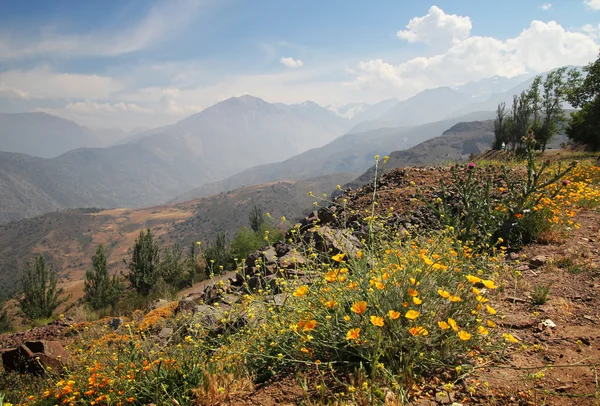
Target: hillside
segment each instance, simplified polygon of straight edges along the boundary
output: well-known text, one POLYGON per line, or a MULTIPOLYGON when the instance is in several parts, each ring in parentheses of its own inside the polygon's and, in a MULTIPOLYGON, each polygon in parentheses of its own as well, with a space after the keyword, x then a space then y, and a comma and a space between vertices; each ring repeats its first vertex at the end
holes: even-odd
POLYGON ((81 283, 85 270, 89 268, 94 250, 98 244, 105 244, 109 255, 109 263, 113 272, 122 269, 122 262, 140 231, 150 227, 162 243, 180 243, 186 245, 196 241, 212 241, 216 232, 225 232, 229 238, 241 227, 248 224, 248 215, 253 205, 259 205, 266 211, 270 211, 275 219, 285 216, 291 220, 302 216, 307 208, 311 207, 312 199, 307 196, 309 190, 316 194, 331 193, 337 185, 350 181, 355 176, 350 174, 336 174, 306 181, 284 181, 238 189, 229 193, 176 204, 150 207, 142 209, 76 210, 48 213, 41 216, 0 225, 0 300, 15 287, 24 263, 36 254, 48 254, 67 282, 67 286, 81 289, 81 283))
MULTIPOLYGON (((464 162, 471 154, 477 155, 489 149, 494 138, 493 129, 493 119, 484 121, 462 122, 451 127, 440 136, 426 141, 406 150, 390 152, 388 163, 384 167, 385 172, 389 172, 396 168, 408 166, 429 165, 434 165, 452 162, 464 162)), ((372 181, 375 173, 375 167, 371 166, 365 173, 345 186, 355 188, 366 184, 372 181)))
POLYGON ((374 156, 378 154, 382 156, 392 151, 407 149, 429 139, 437 137, 450 127, 462 121, 469 120, 488 119, 493 117, 493 112, 481 112, 458 118, 445 120, 414 127, 384 128, 358 133, 350 133, 338 138, 324 147, 313 149, 282 162, 254 167, 221 181, 204 185, 185 194, 185 196, 201 197, 223 192, 247 185, 275 181, 281 179, 301 179, 333 173, 344 172, 362 173, 373 164, 374 156))
POLYGON ((23 218, 62 208, 91 207, 140 207, 159 204, 202 184, 219 180, 255 165, 277 161, 325 144, 341 134, 349 127, 349 120, 310 102, 295 105, 271 104, 250 95, 226 100, 170 126, 149 130, 129 139, 128 143, 107 148, 82 148, 73 150, 51 159, 41 158, 13 153, 0 153, 0 222, 23 218))
POLYGON ((46 158, 53 158, 70 150, 83 147, 93 147, 103 145, 103 141, 100 137, 101 133, 92 131, 73 122, 48 114, 40 112, 33 113, 22 113, 14 114, 0 113, 0 151, 20 153, 46 158))

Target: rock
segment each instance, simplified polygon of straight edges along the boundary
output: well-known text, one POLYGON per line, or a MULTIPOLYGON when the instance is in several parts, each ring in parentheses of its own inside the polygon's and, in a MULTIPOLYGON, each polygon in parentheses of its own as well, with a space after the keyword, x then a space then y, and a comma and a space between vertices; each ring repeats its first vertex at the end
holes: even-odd
POLYGON ((324 227, 310 229, 304 236, 305 241, 308 243, 315 243, 315 248, 324 253, 329 253, 333 254, 344 253, 350 257, 355 257, 359 247, 361 245, 359 241, 356 237, 346 230, 333 229, 327 226, 322 226, 324 227))
POLYGON ((173 333, 174 332, 173 328, 165 327, 166 328, 162 328, 158 335, 158 337, 162 339, 166 339, 170 337, 173 333))
POLYGON ((187 297, 180 300, 176 309, 175 310, 175 314, 183 311, 192 311, 197 305, 203 301, 203 294, 192 294, 187 297))
POLYGON ((307 260, 301 255, 290 251, 290 252, 279 258, 278 262, 279 268, 290 269, 296 269, 299 265, 303 265, 307 263, 307 260))
POLYGON ((12 350, 7 351, 2 354, 2 360, 5 371, 12 372, 28 373, 38 375, 44 374, 47 370, 60 371, 69 357, 69 355, 61 344, 57 341, 39 340, 41 341, 30 341, 12 350))
POLYGON ((540 255, 533 257, 529 262, 530 266, 537 268, 547 263, 548 262, 548 258, 546 256, 542 255, 540 255))
POLYGON ((168 300, 162 299, 156 299, 150 306, 150 310, 155 310, 166 306, 169 305, 170 302, 168 300))
POLYGON ((556 326, 556 325, 551 319, 547 319, 541 322, 541 323, 544 327, 549 328, 555 328, 556 326))
POLYGON ((124 324, 124 319, 120 317, 117 317, 110 319, 107 323, 109 327, 113 330, 117 330, 118 328, 124 324))

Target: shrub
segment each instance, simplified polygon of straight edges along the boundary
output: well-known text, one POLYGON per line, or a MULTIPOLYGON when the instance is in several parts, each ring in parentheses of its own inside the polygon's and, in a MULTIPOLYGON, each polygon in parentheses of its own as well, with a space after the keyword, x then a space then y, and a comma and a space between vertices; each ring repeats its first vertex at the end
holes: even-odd
POLYGON ((543 305, 547 302, 549 297, 551 284, 547 285, 535 285, 531 294, 531 303, 536 306, 543 305))
POLYGON ((154 236, 149 228, 146 232, 142 231, 137 238, 134 245, 131 259, 128 265, 130 271, 127 275, 128 280, 136 291, 143 295, 148 295, 153 286, 157 283, 160 276, 160 251, 158 245, 154 240, 154 236))
POLYGON ((28 263, 27 268, 22 278, 21 283, 22 292, 18 300, 20 308, 26 317, 32 320, 42 318, 50 318, 57 307, 66 301, 68 297, 60 298, 63 288, 57 288, 58 274, 51 266, 47 265, 44 257, 40 255, 36 259, 34 263, 28 263))
POLYGON ((92 258, 92 269, 86 272, 84 284, 84 301, 88 303, 93 310, 99 310, 114 306, 122 292, 123 288, 116 276, 110 277, 109 275, 105 250, 103 245, 99 245, 96 250, 95 254, 92 258))

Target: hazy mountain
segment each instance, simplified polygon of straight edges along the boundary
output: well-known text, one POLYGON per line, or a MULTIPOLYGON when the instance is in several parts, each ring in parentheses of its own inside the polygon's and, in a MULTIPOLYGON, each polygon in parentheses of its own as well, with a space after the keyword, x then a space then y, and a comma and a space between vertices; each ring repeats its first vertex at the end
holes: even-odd
MULTIPOLYGON (((384 170, 388 172, 394 169, 408 166, 435 165, 452 162, 461 162, 467 160, 471 154, 477 155, 489 149, 494 138, 493 127, 493 120, 460 122, 445 130, 441 135, 423 142, 409 149, 391 152, 384 170)), ((344 186, 355 188, 362 186, 373 181, 376 167, 372 166, 355 180, 344 186)))
POLYGON ((209 196, 248 185, 264 183, 284 179, 305 179, 327 174, 344 172, 355 173, 362 173, 372 165, 376 154, 383 156, 391 151, 406 149, 418 144, 425 140, 436 137, 458 122, 493 118, 494 112, 481 112, 462 117, 445 120, 414 127, 384 128, 358 133, 349 133, 320 148, 315 148, 281 162, 254 167, 220 181, 203 185, 185 194, 185 196, 209 196))
POLYGON ((454 88, 455 91, 469 98, 473 102, 480 102, 488 100, 492 95, 505 93, 526 82, 531 83, 527 80, 534 76, 530 74, 522 74, 510 78, 498 76, 494 76, 490 78, 486 78, 478 81, 472 81, 454 88))
POLYGON ((440 118, 448 117, 453 112, 470 103, 470 99, 466 96, 459 93, 447 87, 431 89, 423 91, 408 99, 398 103, 391 109, 374 120, 363 122, 352 128, 350 132, 354 133, 366 131, 377 128, 392 127, 403 127, 414 126, 440 120, 440 118))
MULTIPOLYGON (((310 101, 295 105, 271 104, 250 96, 227 100, 189 117, 173 125, 145 131, 125 144, 106 148, 82 148, 73 150, 52 159, 46 159, 17 154, 3 153, 0 163, 0 221, 6 221, 62 208, 83 207, 135 207, 159 204, 199 185, 219 180, 258 164, 282 160, 317 146, 323 145, 343 133, 350 126, 349 121, 310 101)), ((78 128, 74 123, 58 119, 78 128)))
POLYGON ((77 148, 101 145, 102 141, 91 131, 71 121, 40 112, 32 113, 18 113, 12 114, 0 113, 0 151, 23 153, 34 156, 52 158, 72 149, 77 148))
POLYGON ((399 103, 398 99, 392 98, 374 104, 360 103, 354 103, 342 105, 335 105, 335 104, 325 107, 340 116, 351 120, 354 125, 364 121, 373 120, 387 112, 399 103))

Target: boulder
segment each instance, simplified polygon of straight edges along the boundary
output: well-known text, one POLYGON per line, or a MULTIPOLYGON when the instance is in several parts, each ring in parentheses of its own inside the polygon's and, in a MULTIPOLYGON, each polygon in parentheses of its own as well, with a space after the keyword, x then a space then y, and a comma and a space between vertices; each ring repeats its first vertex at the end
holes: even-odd
POLYGON ((56 341, 41 340, 37 341, 30 341, 14 349, 2 353, 2 360, 5 371, 10 372, 16 372, 40 375, 44 374, 47 370, 60 371, 69 357, 69 355, 61 344, 56 341))

